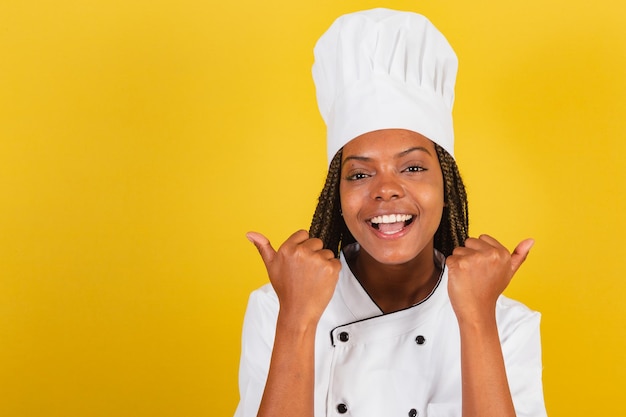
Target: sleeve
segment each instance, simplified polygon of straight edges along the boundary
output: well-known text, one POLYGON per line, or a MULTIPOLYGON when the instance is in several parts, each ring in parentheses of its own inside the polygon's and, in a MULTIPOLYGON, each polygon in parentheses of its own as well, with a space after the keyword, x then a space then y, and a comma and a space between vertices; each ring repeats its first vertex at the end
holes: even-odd
POLYGON ((507 312, 503 314, 503 321, 509 324, 500 326, 502 349, 508 381, 517 417, 547 417, 543 395, 540 326, 541 315, 528 309, 524 306, 507 299, 503 303, 515 303, 506 307, 507 312))
POLYGON ((276 323, 279 305, 277 297, 269 285, 253 292, 250 296, 243 323, 241 352, 239 374, 239 386, 240 400, 234 417, 256 417, 261 400, 268 374, 274 340, 276 323))

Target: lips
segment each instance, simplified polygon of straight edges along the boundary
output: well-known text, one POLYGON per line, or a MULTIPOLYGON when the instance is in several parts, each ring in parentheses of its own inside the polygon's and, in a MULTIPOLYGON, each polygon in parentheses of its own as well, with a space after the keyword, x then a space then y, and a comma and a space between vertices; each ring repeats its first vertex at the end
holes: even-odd
POLYGON ((372 227, 381 233, 387 235, 392 235, 397 233, 412 223, 414 216, 407 214, 386 214, 371 218, 368 222, 372 227))

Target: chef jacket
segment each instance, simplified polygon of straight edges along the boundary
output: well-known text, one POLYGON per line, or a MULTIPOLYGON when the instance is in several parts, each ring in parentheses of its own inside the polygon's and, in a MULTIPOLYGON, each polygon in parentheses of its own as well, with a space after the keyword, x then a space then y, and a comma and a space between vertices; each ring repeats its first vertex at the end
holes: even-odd
MULTIPOLYGON (((436 257, 442 266, 442 272, 435 288, 426 299, 409 308, 384 315, 352 273, 342 253, 341 258, 342 268, 334 294, 319 322, 316 334, 314 416, 395 417, 458 417, 462 416, 460 345, 459 326, 448 296, 447 285, 448 274, 443 255, 437 252, 436 257)), ((546 413, 543 398, 541 352, 539 328, 540 315, 518 302, 501 295, 496 304, 496 318, 508 381, 517 417, 545 417, 546 413)), ((279 307, 279 301, 271 285, 267 284, 251 294, 244 320, 239 378, 240 401, 234 417, 256 417, 268 373, 279 307)))

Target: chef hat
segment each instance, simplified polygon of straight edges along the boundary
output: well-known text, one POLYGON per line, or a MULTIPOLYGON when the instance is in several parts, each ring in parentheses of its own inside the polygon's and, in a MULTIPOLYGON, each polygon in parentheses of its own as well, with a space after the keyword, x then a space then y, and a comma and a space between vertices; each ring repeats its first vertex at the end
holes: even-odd
POLYGON ((371 131, 394 128, 411 130, 421 134, 441 146, 453 156, 454 135, 451 111, 454 98, 454 86, 458 63, 455 53, 443 35, 425 17, 415 13, 378 8, 349 14, 339 17, 317 42, 314 50, 315 60, 312 71, 316 87, 319 110, 327 126, 327 151, 329 163, 338 150, 355 137, 371 131))

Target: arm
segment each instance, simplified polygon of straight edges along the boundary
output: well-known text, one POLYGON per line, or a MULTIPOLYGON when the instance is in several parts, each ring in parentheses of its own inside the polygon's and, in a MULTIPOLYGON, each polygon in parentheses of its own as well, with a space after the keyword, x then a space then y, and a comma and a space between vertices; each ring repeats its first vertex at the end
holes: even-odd
POLYGON ((520 243, 512 254, 494 239, 483 234, 479 239, 468 238, 464 247, 456 248, 451 256, 446 260, 449 270, 449 294, 459 325, 461 341, 461 358, 463 417, 512 417, 516 416, 507 379, 500 340, 496 323, 495 310, 497 300, 525 259, 533 243, 530 239, 520 243))
POLYGON ((280 307, 277 320, 275 337, 267 380, 258 413, 258 417, 283 417, 296 415, 306 417, 312 417, 314 410, 314 356, 315 336, 318 322, 334 291, 341 265, 332 252, 324 249, 320 239, 311 239, 305 230, 294 233, 276 252, 265 237, 257 233, 248 233, 248 237, 257 248, 267 269, 272 285, 278 296, 280 307))
POLYGON ((488 317, 475 321, 459 320, 461 343, 462 401, 463 407, 463 417, 486 416, 512 417, 516 415, 514 409, 506 374, 494 313, 494 317, 488 317))
POLYGON ((313 416, 314 402, 314 353, 316 322, 306 325, 279 314, 269 372, 258 414, 259 417, 266 416, 286 416, 295 415, 308 417, 313 416))

